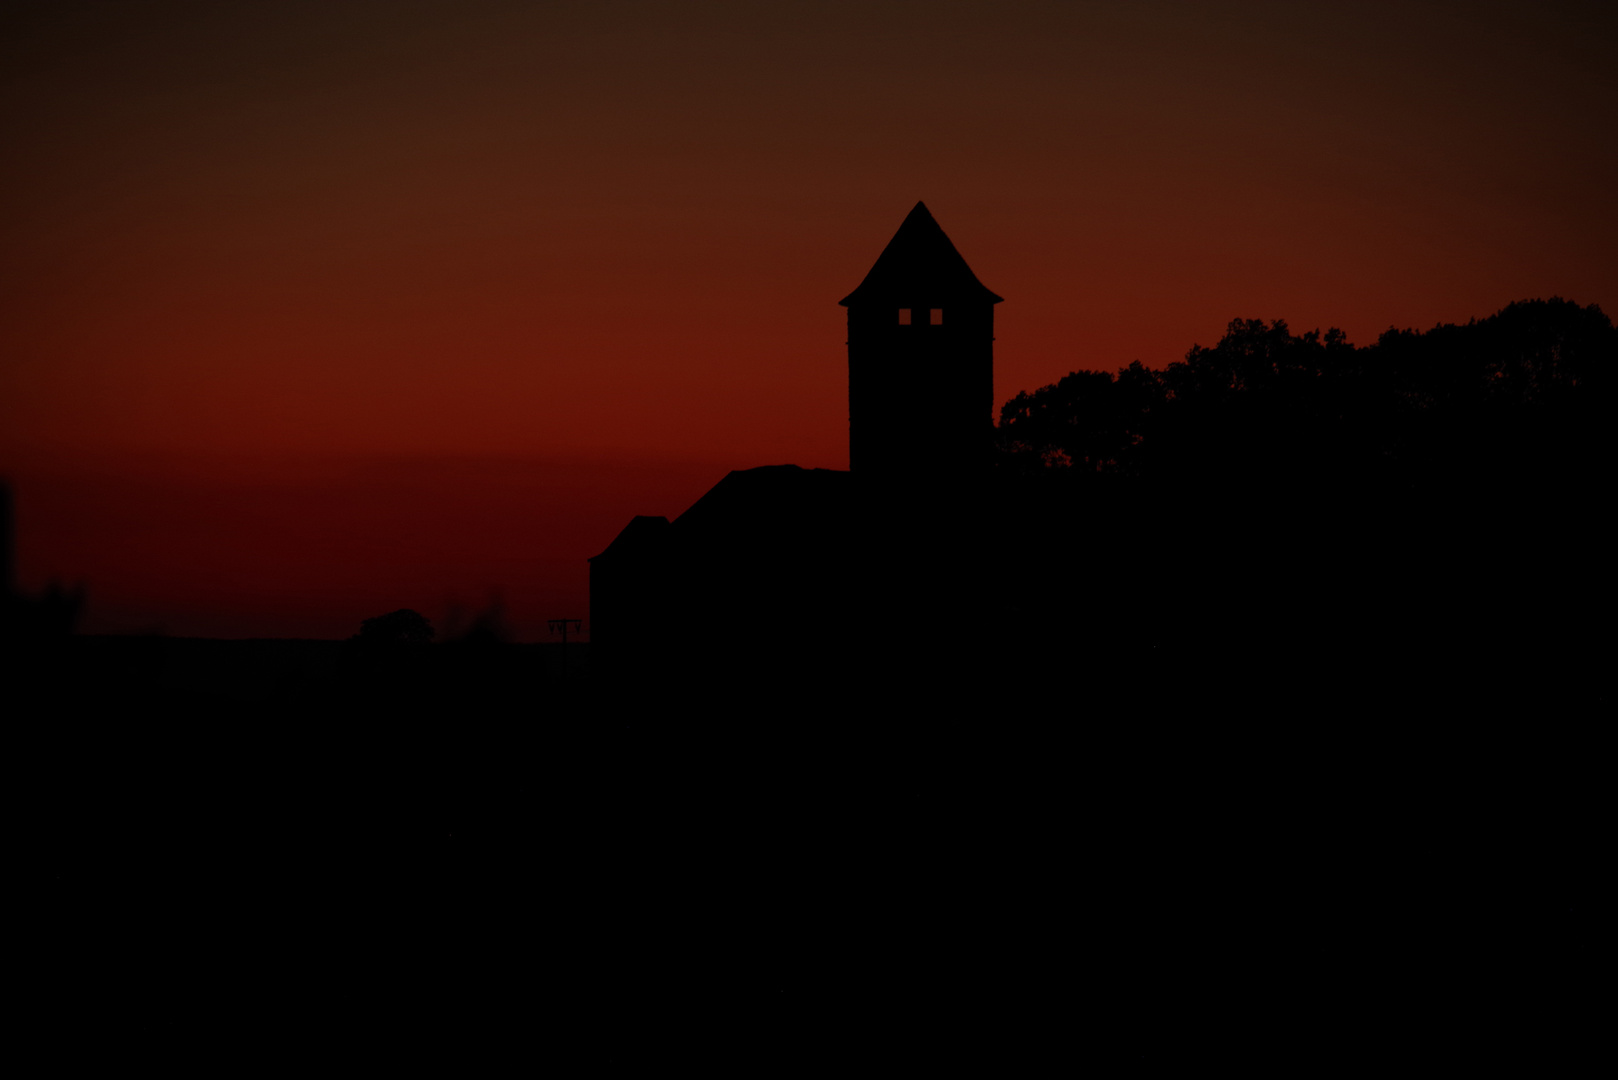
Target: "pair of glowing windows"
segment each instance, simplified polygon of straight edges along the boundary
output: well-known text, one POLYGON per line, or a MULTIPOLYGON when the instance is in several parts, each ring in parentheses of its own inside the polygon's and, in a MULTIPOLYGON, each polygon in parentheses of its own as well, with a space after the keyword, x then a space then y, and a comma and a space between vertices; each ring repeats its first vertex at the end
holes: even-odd
POLYGON ((898 325, 941 325, 943 320, 943 310, 938 308, 926 309, 920 309, 900 308, 898 312, 898 325))

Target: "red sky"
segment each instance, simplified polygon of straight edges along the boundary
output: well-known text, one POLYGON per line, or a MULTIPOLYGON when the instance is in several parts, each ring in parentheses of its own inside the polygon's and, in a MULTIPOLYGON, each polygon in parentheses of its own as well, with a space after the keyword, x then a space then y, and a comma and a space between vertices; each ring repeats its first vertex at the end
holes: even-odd
POLYGON ((1297 329, 1338 325, 1363 344, 1385 329, 1481 317, 1516 299, 1557 295, 1618 310, 1618 8, 1594 3, 613 2, 204 0, 136 3, 12 2, 0 21, 0 469, 17 493, 19 577, 31 589, 53 577, 89 587, 89 630, 161 629, 184 634, 345 636, 370 614, 412 605, 439 621, 500 596, 519 636, 543 640, 545 618, 585 613, 586 563, 634 513, 677 514, 729 469, 774 463, 847 467, 843 295, 857 284, 914 201, 924 199, 983 282, 1008 300, 997 309, 996 382, 1001 400, 1077 368, 1170 363, 1238 317, 1285 318, 1297 329))

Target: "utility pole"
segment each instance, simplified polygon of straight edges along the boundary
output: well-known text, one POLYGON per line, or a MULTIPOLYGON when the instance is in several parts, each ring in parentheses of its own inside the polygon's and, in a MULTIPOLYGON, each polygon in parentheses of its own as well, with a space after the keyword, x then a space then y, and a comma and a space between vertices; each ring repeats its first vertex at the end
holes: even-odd
POLYGON ((549 631, 554 634, 560 632, 562 640, 562 679, 568 678, 567 657, 567 651, 568 633, 570 625, 575 632, 582 632, 582 619, 554 619, 548 621, 549 631))

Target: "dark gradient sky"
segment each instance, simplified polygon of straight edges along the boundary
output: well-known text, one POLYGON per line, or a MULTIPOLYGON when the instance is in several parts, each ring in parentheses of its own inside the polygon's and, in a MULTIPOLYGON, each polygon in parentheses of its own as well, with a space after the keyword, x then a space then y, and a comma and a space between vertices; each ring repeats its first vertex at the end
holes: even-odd
POLYGON ((91 629, 163 628, 175 633, 346 635, 362 617, 409 604, 436 616, 501 595, 521 636, 542 637, 544 618, 583 612, 585 564, 633 513, 678 513, 729 468, 781 462, 847 467, 843 295, 856 284, 915 200, 924 199, 985 283, 1008 299, 997 311, 997 392, 1001 400, 1079 367, 1164 366, 1238 317, 1285 318, 1297 329, 1338 325, 1363 344, 1388 327, 1462 321, 1530 296, 1618 306, 1618 7, 1591 3, 767 3, 265 2, 11 3, 0 17, 0 467, 18 491, 20 575, 33 588, 53 576, 89 584, 91 629))

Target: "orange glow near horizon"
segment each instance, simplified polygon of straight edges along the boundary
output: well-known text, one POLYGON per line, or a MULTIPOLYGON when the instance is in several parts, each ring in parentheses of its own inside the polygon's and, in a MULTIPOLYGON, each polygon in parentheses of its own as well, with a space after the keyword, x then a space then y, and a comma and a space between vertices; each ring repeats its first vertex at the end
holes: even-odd
POLYGON ((16 487, 21 582, 86 581, 91 629, 334 637, 392 606, 477 609, 499 594, 520 637, 543 639, 544 619, 583 614, 585 564, 634 513, 677 514, 729 469, 776 463, 847 467, 846 352, 841 296, 856 285, 914 202, 923 198, 984 284, 1007 299, 996 311, 998 401, 1082 367, 1162 366, 1217 338, 1231 317, 1285 318, 1296 330, 1340 325, 1359 344, 1389 328, 1464 321, 1532 296, 1618 306, 1617 97, 1610 61, 1618 24, 1610 5, 1466 6, 1233 4, 744 3, 224 3, 21 5, 0 16, 0 120, 13 165, 0 180, 0 473, 16 487))

